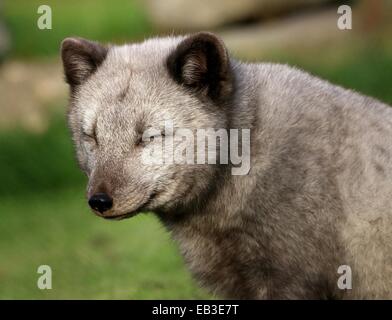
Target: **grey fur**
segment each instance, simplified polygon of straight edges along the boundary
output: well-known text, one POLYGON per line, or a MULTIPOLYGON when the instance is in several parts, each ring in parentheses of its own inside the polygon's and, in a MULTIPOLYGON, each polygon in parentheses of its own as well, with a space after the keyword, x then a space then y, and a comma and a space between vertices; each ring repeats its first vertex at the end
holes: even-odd
POLYGON ((80 165, 89 177, 88 197, 97 191, 110 193, 114 200, 114 208, 101 216, 110 217, 125 214, 130 217, 141 210, 154 211, 176 240, 188 266, 199 282, 221 297, 263 299, 392 298, 392 109, 379 101, 331 84, 292 67, 274 64, 249 64, 230 59, 230 76, 216 100, 208 98, 205 90, 191 91, 173 78, 168 69, 167 59, 187 37, 153 38, 139 44, 109 47, 106 58, 81 85, 71 87, 69 122, 80 165), (251 128, 251 170, 247 176, 231 176, 228 166, 192 165, 146 166, 140 162, 140 132, 147 127, 162 126, 163 119, 172 119, 178 127, 251 128), (349 265, 353 272, 353 290, 340 290, 337 286, 339 265, 349 265))

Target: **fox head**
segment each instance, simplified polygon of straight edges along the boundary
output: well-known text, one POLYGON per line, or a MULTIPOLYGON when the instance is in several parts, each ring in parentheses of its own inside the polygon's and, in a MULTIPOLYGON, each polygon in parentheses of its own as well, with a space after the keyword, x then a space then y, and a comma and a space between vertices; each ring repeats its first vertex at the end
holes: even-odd
POLYGON ((66 38, 61 44, 61 53, 66 81, 70 87, 70 100, 68 112, 68 121, 74 143, 79 164, 88 177, 87 196, 90 206, 97 215, 111 219, 119 219, 132 216, 141 211, 154 211, 169 212, 174 208, 182 208, 208 192, 211 184, 215 177, 219 166, 194 164, 156 164, 143 162, 143 153, 154 147, 157 142, 170 138, 164 135, 163 128, 165 121, 171 121, 175 127, 195 129, 202 128, 227 128, 230 121, 226 107, 233 91, 233 75, 229 57, 222 41, 211 33, 198 33, 185 37, 154 38, 141 43, 119 46, 107 46, 81 38, 66 38), (144 138, 149 128, 159 128, 155 132, 144 138))

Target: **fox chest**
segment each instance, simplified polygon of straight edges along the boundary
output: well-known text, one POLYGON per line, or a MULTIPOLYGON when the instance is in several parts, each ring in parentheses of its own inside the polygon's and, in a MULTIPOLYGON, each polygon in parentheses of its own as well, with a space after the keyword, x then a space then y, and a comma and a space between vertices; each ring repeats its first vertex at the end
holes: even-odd
POLYGON ((227 298, 238 298, 242 299, 259 297, 265 292, 263 282, 262 254, 260 256, 260 249, 255 240, 240 233, 236 234, 234 230, 229 234, 225 232, 204 233, 188 230, 188 232, 174 232, 173 236, 178 244, 187 266, 198 282, 204 287, 206 287, 219 296, 227 298))

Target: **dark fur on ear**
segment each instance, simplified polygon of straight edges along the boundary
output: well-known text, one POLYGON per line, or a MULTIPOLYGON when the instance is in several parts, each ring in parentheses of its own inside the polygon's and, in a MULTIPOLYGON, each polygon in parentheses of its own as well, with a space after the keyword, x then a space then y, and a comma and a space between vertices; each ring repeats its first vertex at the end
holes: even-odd
POLYGON ((232 75, 230 65, 230 60, 224 42, 212 33, 205 32, 201 32, 190 36, 181 42, 173 52, 169 56, 167 60, 167 67, 172 78, 177 82, 185 86, 196 90, 208 96, 213 100, 216 100, 230 94, 232 87, 232 75))
POLYGON ((101 63, 105 60, 108 50, 109 49, 95 42, 79 38, 65 38, 61 45, 61 55, 63 63, 64 71, 67 83, 72 87, 82 84, 92 73, 94 73, 101 63))

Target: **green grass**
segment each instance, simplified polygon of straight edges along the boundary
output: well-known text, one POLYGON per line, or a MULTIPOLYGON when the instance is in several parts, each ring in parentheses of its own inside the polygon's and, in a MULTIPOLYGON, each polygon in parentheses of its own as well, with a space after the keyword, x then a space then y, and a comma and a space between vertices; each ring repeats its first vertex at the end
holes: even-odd
POLYGON ((73 154, 72 145, 65 122, 65 117, 56 115, 53 119, 52 125, 46 133, 42 135, 34 135, 24 131, 0 132, 0 166, 2 169, 0 175, 2 183, 0 183, 0 195, 16 195, 30 193, 35 193, 51 191, 85 184, 85 179, 81 172, 79 171, 73 154))
POLYGON ((128 41, 145 37, 152 30, 142 7, 134 0, 114 0, 110 1, 100 0, 50 0, 46 1, 36 0, 6 0, 4 4, 4 18, 10 30, 12 41, 11 55, 22 57, 58 55, 60 42, 67 36, 78 36, 101 41, 128 41), (49 5, 52 10, 52 30, 40 30, 37 26, 37 21, 40 16, 37 12, 38 7, 43 4, 49 5))
POLYGON ((88 209, 83 198, 83 191, 80 187, 70 190, 54 193, 31 195, 23 197, 2 198, 0 205, 1 218, 0 231, 0 299, 151 299, 177 299, 207 298, 206 294, 198 289, 185 269, 176 248, 167 234, 152 215, 144 215, 120 222, 109 222, 94 216, 88 209), (52 290, 41 290, 37 288, 37 268, 41 265, 50 265, 52 269, 52 290))

